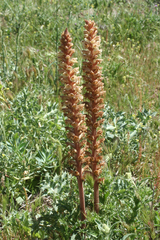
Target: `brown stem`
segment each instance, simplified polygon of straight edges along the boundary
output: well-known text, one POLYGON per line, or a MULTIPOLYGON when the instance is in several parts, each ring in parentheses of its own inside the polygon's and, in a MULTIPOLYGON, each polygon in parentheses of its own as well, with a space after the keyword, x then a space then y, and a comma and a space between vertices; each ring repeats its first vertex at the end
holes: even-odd
POLYGON ((94 180, 94 211, 97 213, 99 213, 99 187, 98 180, 96 177, 94 180))
POLYGON ((81 218, 82 222, 83 221, 86 219, 85 204, 84 192, 83 187, 83 183, 80 177, 78 177, 78 186, 79 190, 80 204, 81 218))

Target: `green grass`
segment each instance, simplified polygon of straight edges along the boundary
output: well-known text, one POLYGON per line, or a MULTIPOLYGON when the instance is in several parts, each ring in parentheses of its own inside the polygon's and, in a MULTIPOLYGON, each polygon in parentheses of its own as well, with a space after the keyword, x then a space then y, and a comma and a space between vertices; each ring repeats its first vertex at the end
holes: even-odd
POLYGON ((160 6, 157 1, 145 0, 136 1, 84 0, 60 0, 20 0, 5 0, 0 2, 0 102, 0 199, 0 239, 86 239, 81 227, 76 179, 67 173, 68 148, 66 146, 67 138, 65 130, 64 118, 61 109, 60 91, 61 87, 58 73, 57 56, 61 33, 67 28, 72 36, 79 69, 81 74, 84 24, 84 19, 91 19, 95 21, 98 27, 98 32, 101 37, 102 59, 103 74, 106 94, 104 115, 105 121, 103 127, 105 139, 103 150, 104 159, 106 163, 102 175, 106 179, 100 187, 100 215, 93 213, 93 180, 88 176, 85 182, 85 186, 87 217, 85 233, 87 239, 132 240, 158 240, 160 236, 160 201, 159 197, 160 189, 160 59, 160 6))

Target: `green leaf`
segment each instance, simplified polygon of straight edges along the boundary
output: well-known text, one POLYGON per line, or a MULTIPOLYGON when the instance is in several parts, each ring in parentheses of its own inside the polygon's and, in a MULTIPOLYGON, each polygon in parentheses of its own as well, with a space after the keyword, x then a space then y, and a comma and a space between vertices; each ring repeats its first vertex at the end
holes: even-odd
POLYGON ((71 240, 75 240, 76 234, 74 234, 71 236, 71 240))
POLYGON ((21 204, 25 201, 20 197, 18 197, 17 199, 16 197, 16 202, 19 204, 21 204))
POLYGON ((115 135, 114 135, 109 132, 107 133, 107 137, 113 139, 115 135))
POLYGON ((134 137, 137 133, 137 130, 133 131, 130 135, 130 139, 134 137))
POLYGON ((88 231, 89 236, 91 236, 95 238, 97 238, 97 234, 96 233, 92 231, 88 231))
POLYGON ((106 131, 107 130, 111 131, 115 129, 115 127, 111 125, 109 125, 106 127, 106 131))
POLYGON ((135 233, 131 233, 126 235, 122 238, 122 240, 126 240, 129 236, 135 236, 135 233))

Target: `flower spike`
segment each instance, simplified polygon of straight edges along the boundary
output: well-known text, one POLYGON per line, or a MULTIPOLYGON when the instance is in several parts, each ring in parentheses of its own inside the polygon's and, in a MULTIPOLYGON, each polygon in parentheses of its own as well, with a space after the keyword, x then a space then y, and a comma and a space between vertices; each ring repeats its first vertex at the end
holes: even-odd
POLYGON ((60 49, 59 58, 59 71, 61 75, 60 79, 62 84, 62 109, 66 118, 66 128, 69 141, 69 145, 71 146, 71 150, 70 154, 71 158, 69 162, 71 165, 71 173, 77 177, 79 190, 80 202, 81 214, 81 218, 83 221, 86 217, 85 208, 85 203, 83 187, 83 170, 82 166, 85 161, 85 152, 86 140, 84 139, 86 130, 85 121, 85 117, 82 113, 84 106, 81 102, 83 101, 83 97, 81 91, 82 87, 79 86, 80 82, 80 77, 76 75, 78 72, 78 68, 73 68, 73 64, 77 62, 75 58, 72 58, 72 56, 75 51, 72 47, 72 39, 67 29, 62 33, 61 40, 61 44, 59 48, 60 49))
POLYGON ((102 151, 101 144, 104 140, 102 133, 101 126, 103 122, 102 115, 103 117, 103 111, 102 111, 104 107, 103 100, 105 92, 104 89, 104 85, 102 81, 103 80, 102 75, 102 69, 99 65, 103 60, 98 58, 101 51, 99 48, 100 44, 100 38, 97 34, 97 27, 95 26, 95 22, 90 20, 85 20, 84 42, 83 59, 84 59, 82 68, 84 75, 83 74, 85 93, 84 95, 85 99, 86 119, 86 124, 88 128, 87 131, 87 139, 88 149, 87 154, 90 159, 90 165, 92 170, 92 174, 94 179, 94 209, 98 214, 99 210, 99 189, 98 185, 100 181, 99 176, 101 172, 102 159, 101 152, 102 151))

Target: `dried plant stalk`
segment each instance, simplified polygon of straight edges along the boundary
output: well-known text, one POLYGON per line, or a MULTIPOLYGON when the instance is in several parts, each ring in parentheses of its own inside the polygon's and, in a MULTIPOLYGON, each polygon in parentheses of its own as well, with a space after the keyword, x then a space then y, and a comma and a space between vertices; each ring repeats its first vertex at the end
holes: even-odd
POLYGON ((88 149, 87 154, 90 159, 90 163, 94 180, 94 209, 98 214, 99 210, 99 182, 103 180, 98 176, 101 172, 101 167, 103 164, 101 153, 102 149, 100 144, 105 140, 102 136, 102 132, 101 125, 103 122, 102 115, 103 117, 103 111, 104 106, 103 101, 105 92, 104 91, 104 87, 101 68, 99 65, 102 60, 98 58, 101 51, 99 48, 100 44, 100 38, 97 34, 97 28, 95 25, 94 21, 86 20, 84 35, 84 42, 83 58, 84 58, 82 69, 83 68, 84 75, 83 75, 85 91, 85 108, 87 113, 86 116, 86 123, 88 128, 87 131, 87 139, 88 149))
POLYGON ((61 75, 62 89, 62 103, 64 115, 66 116, 66 128, 69 140, 70 140, 68 144, 71 146, 71 150, 70 154, 71 158, 70 162, 71 170, 72 174, 77 177, 79 190, 80 202, 81 216, 81 220, 84 220, 86 218, 85 207, 85 202, 83 186, 83 170, 82 166, 85 161, 85 152, 86 140, 84 140, 86 130, 85 121, 85 117, 82 113, 85 104, 81 104, 83 97, 81 93, 80 81, 80 77, 76 76, 78 72, 78 68, 74 68, 72 67, 75 62, 77 62, 75 58, 71 58, 73 53, 74 53, 74 49, 72 49, 73 44, 72 43, 72 39, 67 29, 62 33, 61 40, 61 44, 59 48, 60 49, 59 58, 59 70, 61 75))

